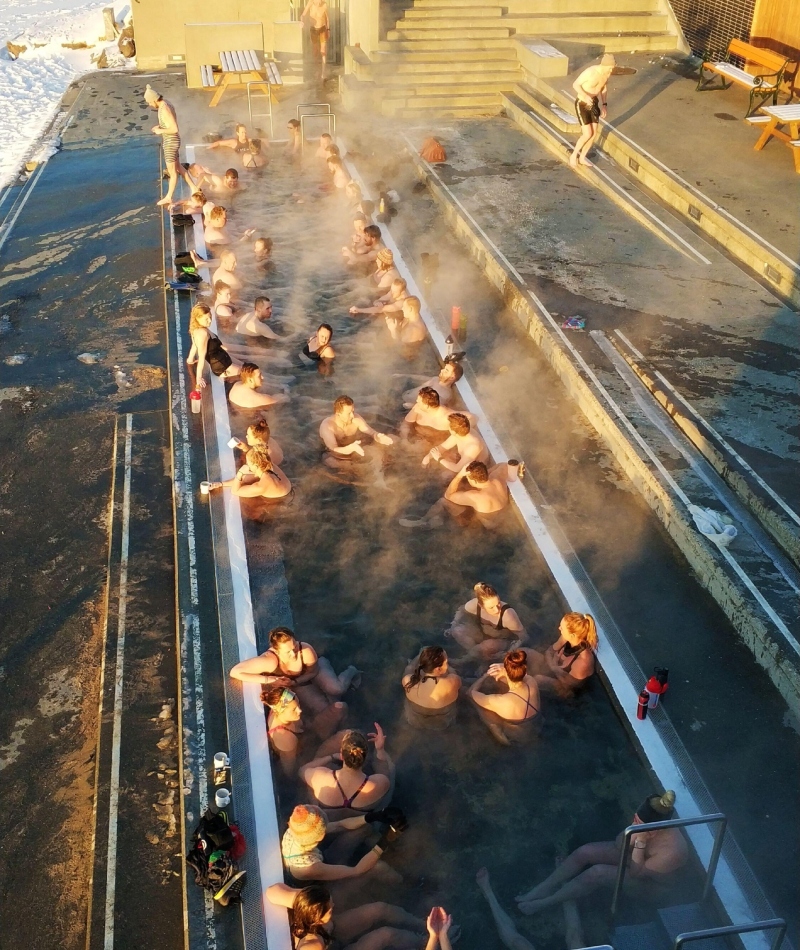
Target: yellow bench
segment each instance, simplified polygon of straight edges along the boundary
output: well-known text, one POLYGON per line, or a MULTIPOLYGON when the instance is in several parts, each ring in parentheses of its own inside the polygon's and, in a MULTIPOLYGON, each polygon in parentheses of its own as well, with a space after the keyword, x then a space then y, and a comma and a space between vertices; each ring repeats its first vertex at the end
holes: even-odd
POLYGON ((734 38, 728 46, 728 57, 736 57, 761 68, 760 72, 752 74, 728 61, 713 62, 707 60, 701 65, 697 91, 708 91, 714 89, 726 89, 735 83, 750 90, 750 102, 745 118, 751 117, 769 98, 776 106, 778 93, 788 62, 788 58, 768 50, 756 47, 734 38), (715 84, 718 79, 721 84, 715 84))

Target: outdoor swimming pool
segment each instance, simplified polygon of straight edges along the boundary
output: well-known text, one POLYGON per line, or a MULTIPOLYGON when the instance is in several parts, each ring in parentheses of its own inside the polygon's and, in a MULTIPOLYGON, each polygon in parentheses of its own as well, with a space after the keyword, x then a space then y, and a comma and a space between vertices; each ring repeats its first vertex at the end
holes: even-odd
MULTIPOLYGON (((274 266, 258 289, 273 300, 275 329, 291 337, 284 342, 252 347, 273 374, 293 376, 290 405, 267 411, 273 435, 285 451, 284 469, 296 488, 292 502, 275 508, 265 523, 245 527, 250 541, 266 534, 281 544, 296 633, 341 670, 351 662, 364 671, 362 687, 346 696, 350 709, 346 725, 369 731, 377 720, 388 734, 387 748, 398 767, 394 801, 406 810, 411 828, 388 852, 388 860, 403 876, 405 884, 389 893, 365 888, 365 899, 388 899, 422 915, 441 902, 463 927, 462 947, 474 948, 498 945, 495 929, 473 879, 479 866, 488 867, 500 902, 511 912, 514 894, 551 873, 555 857, 588 840, 608 840, 624 827, 651 784, 599 681, 571 702, 543 699, 543 733, 533 746, 499 748, 463 698, 455 725, 445 733, 417 732, 405 723, 400 678, 406 663, 424 645, 441 644, 456 658, 461 651, 442 633, 477 581, 489 581, 518 612, 536 648, 553 643, 565 607, 544 563, 511 510, 495 532, 448 523, 438 531, 405 529, 397 521, 406 512, 420 513, 442 493, 446 482, 418 464, 428 444, 398 444, 383 450, 385 468, 348 485, 322 464, 318 427, 338 395, 347 392, 372 426, 395 435, 402 420, 401 395, 411 376, 429 377, 439 369, 436 355, 426 343, 415 355, 397 351, 381 321, 347 315, 350 306, 365 298, 363 283, 344 270, 339 250, 351 233, 350 217, 335 198, 316 191, 320 172, 301 172, 276 155, 263 177, 236 198, 234 218, 275 241, 274 266), (296 355, 321 321, 332 325, 337 356, 331 376, 300 365, 296 355)), ((561 911, 515 920, 521 932, 538 947, 564 946, 561 911)), ((604 937, 602 922, 610 897, 600 896, 598 918, 585 918, 587 942, 604 937)), ((283 823, 300 796, 294 783, 280 782, 280 816, 283 823)), ((231 409, 231 428, 239 437, 257 414, 231 409)), ((250 244, 236 248, 245 276, 250 244)), ((234 340, 231 323, 218 326, 222 340, 234 340)), ((265 649, 267 630, 259 630, 259 645, 265 649)))

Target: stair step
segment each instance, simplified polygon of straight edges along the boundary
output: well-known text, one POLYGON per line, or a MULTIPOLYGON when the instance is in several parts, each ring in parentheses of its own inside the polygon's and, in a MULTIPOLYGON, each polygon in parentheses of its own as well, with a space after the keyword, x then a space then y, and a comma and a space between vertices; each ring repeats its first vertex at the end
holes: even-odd
POLYGON ((438 51, 434 58, 434 52, 424 48, 418 48, 415 43, 413 51, 396 50, 397 43, 385 44, 391 48, 391 52, 379 51, 373 55, 373 63, 377 66, 385 65, 392 68, 411 67, 418 63, 433 66, 439 66, 444 69, 450 68, 453 62, 462 62, 477 67, 487 62, 503 61, 517 63, 517 52, 504 41, 500 48, 496 47, 485 49, 479 43, 479 48, 467 49, 448 49, 438 51))
MULTIPOLYGON (((658 916, 672 942, 678 934, 704 930, 719 926, 699 903, 690 903, 659 909, 658 916)), ((724 938, 716 938, 695 940, 689 946, 694 950, 729 950, 729 946, 724 938)))
MULTIPOLYGON (((556 15, 563 13, 604 13, 608 8, 610 0, 536 0, 536 13, 556 15)), ((488 0, 415 0, 413 10, 472 6, 483 6, 488 0)), ((659 12, 659 0, 613 0, 614 11, 625 12, 659 12)))
POLYGON ((462 38, 430 38, 418 40, 400 39, 379 42, 379 49, 385 51, 400 52, 445 51, 449 50, 461 52, 469 50, 482 51, 501 49, 509 49, 509 38, 505 36, 500 38, 462 38))
POLYGON ((453 28, 451 23, 445 28, 440 27, 428 28, 405 28, 401 30, 392 30, 387 33, 387 40, 413 41, 418 40, 424 41, 431 40, 458 42, 464 39, 482 40, 499 39, 508 39, 511 35, 511 30, 505 27, 487 27, 453 28))
POLYGON ((429 31, 452 30, 454 34, 473 29, 501 29, 506 28, 506 24, 501 16, 497 15, 486 17, 482 16, 466 18, 435 17, 423 17, 412 19, 403 19, 396 22, 396 29, 400 31, 416 30, 421 31, 429 31))
POLYGON ((619 35, 608 33, 566 33, 548 34, 547 41, 566 54, 568 45, 590 47, 593 55, 598 55, 597 50, 614 53, 677 50, 677 36, 668 32, 647 32, 645 33, 623 33, 619 35), (558 44, 564 43, 564 48, 558 44))
POLYGON ((460 81, 457 76, 448 83, 409 82, 404 84, 393 84, 389 86, 379 85, 380 93, 390 98, 399 98, 415 96, 441 96, 499 94, 512 89, 515 84, 515 78, 511 76, 496 80, 483 82, 460 81))
POLYGON ((581 130, 576 116, 569 109, 560 107, 559 103, 555 103, 559 108, 558 113, 551 108, 551 102, 526 83, 516 84, 512 92, 520 99, 522 105, 543 118, 548 124, 565 134, 576 134, 581 130), (569 117, 569 121, 560 113, 566 113, 569 117))
POLYGON ((447 7, 412 8, 405 11, 404 18, 406 22, 422 19, 432 19, 444 22, 456 22, 460 25, 465 19, 500 18, 504 12, 503 7, 481 6, 447 7))
POLYGON ((456 69, 461 76, 465 72, 481 75, 502 72, 511 72, 519 76, 517 63, 511 59, 500 59, 496 58, 476 61, 471 58, 469 53, 463 53, 461 58, 435 59, 437 60, 425 59, 406 61, 397 56, 390 62, 376 70, 376 74, 379 78, 383 71, 396 75, 411 77, 416 74, 429 75, 451 73, 456 69))
POLYGON ((610 939, 615 950, 669 950, 670 944, 662 927, 658 923, 652 922, 645 924, 619 926, 614 929, 610 939))
POLYGON ((422 108, 403 108, 394 113, 398 118, 407 119, 426 119, 431 120, 440 118, 464 118, 481 117, 497 115, 501 110, 499 104, 495 106, 449 106, 444 108, 438 107, 434 110, 422 108))
POLYGON ((508 14, 502 18, 502 23, 512 27, 520 34, 548 37, 552 34, 575 33, 597 33, 620 34, 642 32, 662 32, 667 29, 668 21, 665 15, 650 12, 634 13, 609 13, 589 14, 524 15, 508 14))
POLYGON ((381 109, 384 114, 398 114, 400 109, 435 111, 443 113, 451 109, 469 109, 484 110, 495 113, 500 110, 501 99, 498 93, 467 93, 465 94, 439 95, 419 95, 413 94, 406 96, 385 97, 381 99, 381 109))

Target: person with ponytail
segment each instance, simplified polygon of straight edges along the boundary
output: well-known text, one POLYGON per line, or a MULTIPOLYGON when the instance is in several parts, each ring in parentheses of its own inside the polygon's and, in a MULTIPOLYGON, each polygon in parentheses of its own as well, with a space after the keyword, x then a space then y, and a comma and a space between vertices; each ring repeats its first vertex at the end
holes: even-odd
POLYGON ((326 739, 333 734, 347 712, 347 705, 342 702, 333 703, 308 721, 304 722, 303 710, 298 700, 296 693, 284 686, 272 684, 262 687, 261 698, 267 717, 267 735, 270 747, 279 759, 284 773, 291 778, 295 773, 299 746, 306 727, 320 739, 326 739))
POLYGON ((506 746, 527 741, 537 735, 541 721, 539 691, 535 679, 528 674, 525 650, 518 649, 507 653, 502 663, 493 664, 470 688, 469 694, 476 705, 479 716, 499 743, 506 746), (485 693, 480 689, 488 679, 493 679, 498 685, 506 687, 504 691, 485 693))
POLYGON ((409 661, 402 678, 402 685, 405 692, 405 718, 410 725, 425 729, 440 729, 448 727, 455 721, 461 678, 449 668, 447 653, 442 647, 423 647, 417 656, 409 661))
POLYGON ((266 894, 270 903, 288 908, 294 950, 327 950, 335 939, 336 946, 348 950, 420 950, 425 945, 427 950, 432 950, 436 944, 430 939, 424 945, 424 934, 444 928, 445 940, 439 940, 443 950, 449 950, 450 944, 447 935, 450 925, 443 913, 445 927, 437 927, 437 921, 433 921, 431 927, 423 920, 394 905, 382 902, 375 902, 337 913, 334 921, 334 902, 329 889, 322 885, 312 885, 299 889, 278 882, 267 888, 266 894))
MULTIPOLYGON (((612 888, 616 880, 624 839, 622 832, 614 842, 595 842, 581 846, 566 858, 547 879, 529 891, 516 897, 518 908, 524 914, 533 914, 547 907, 571 900, 577 900, 601 888, 612 888)), ((679 871, 686 865, 689 855, 687 843, 679 828, 657 828, 634 834, 629 843, 629 865, 624 890, 641 897, 657 898, 663 896, 679 871)), ((669 790, 661 794, 649 795, 635 813, 631 824, 642 825, 669 820, 674 817, 676 797, 674 791, 669 790)))
POLYGON ((517 649, 528 640, 528 635, 513 607, 502 601, 496 589, 488 583, 479 582, 472 588, 476 596, 458 609, 446 635, 456 640, 467 652, 458 662, 470 659, 489 661, 499 660, 510 649, 517 649))
POLYGON ((526 649, 529 667, 536 675, 536 680, 541 689, 564 696, 572 695, 587 685, 595 670, 595 654, 598 644, 597 628, 593 617, 589 614, 570 612, 563 617, 559 625, 559 639, 542 654, 532 649, 526 649))

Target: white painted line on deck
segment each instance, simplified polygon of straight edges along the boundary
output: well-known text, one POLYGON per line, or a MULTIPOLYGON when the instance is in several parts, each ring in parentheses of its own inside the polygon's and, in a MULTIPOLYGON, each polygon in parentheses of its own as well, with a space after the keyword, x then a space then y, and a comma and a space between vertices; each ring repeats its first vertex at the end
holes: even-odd
MULTIPOLYGON (((597 652, 604 672, 618 700, 619 707, 637 738, 654 773, 664 788, 671 788, 677 792, 680 817, 695 817, 704 814, 687 784, 677 763, 651 719, 639 721, 636 716, 636 699, 643 683, 633 683, 600 627, 601 642, 597 652)), ((536 546, 545 560, 570 609, 582 613, 592 613, 592 606, 522 482, 516 481, 509 486, 510 493, 536 546)), ((733 923, 749 923, 756 920, 726 858, 721 856, 713 885, 733 923)), ((423 296, 387 227, 381 226, 384 244, 392 250, 396 263, 404 269, 409 291, 423 302, 421 314, 433 343, 442 359, 446 353, 445 338, 426 304, 423 296)), ((489 422, 469 382, 463 377, 456 386, 467 410, 478 417, 480 430, 495 461, 507 460, 509 456, 489 422)), ((713 834, 707 826, 693 826, 685 830, 702 864, 707 867, 713 850, 713 834)), ((756 933, 739 937, 748 950, 769 950, 769 942, 764 934, 756 933)), ((360 182, 363 195, 368 196, 368 189, 352 164, 346 162, 353 178, 360 182)), ((593 594, 602 603, 598 591, 593 594)))
POLYGON ((24 187, 24 194, 18 198, 19 204, 14 211, 14 204, 10 213, 10 218, 3 222, 2 226, 0 226, 0 251, 9 238, 18 218, 34 190, 36 184, 40 178, 46 164, 46 162, 39 164, 31 177, 24 187))
POLYGON ((117 844, 122 716, 122 707, 127 605, 128 560, 129 554, 132 439, 132 415, 127 413, 125 431, 124 476, 122 511, 122 528, 118 601, 118 616, 115 673, 111 769, 109 787, 109 818, 107 852, 104 945, 105 950, 113 950, 117 859, 117 844))

